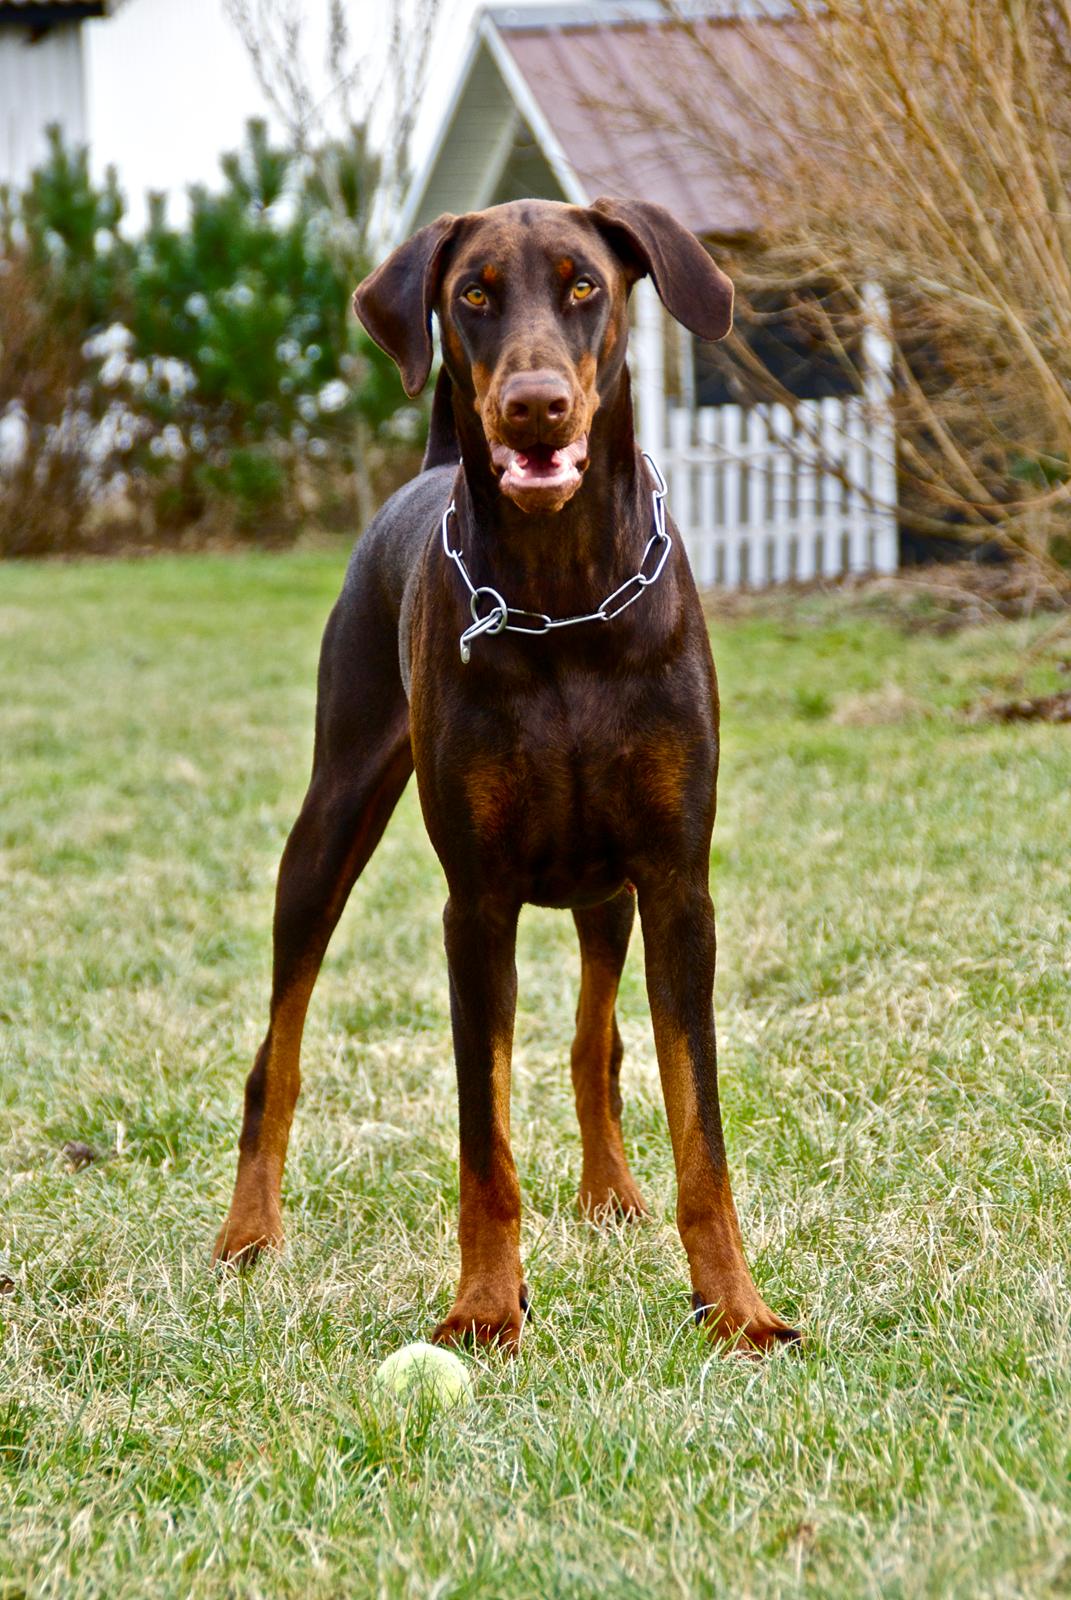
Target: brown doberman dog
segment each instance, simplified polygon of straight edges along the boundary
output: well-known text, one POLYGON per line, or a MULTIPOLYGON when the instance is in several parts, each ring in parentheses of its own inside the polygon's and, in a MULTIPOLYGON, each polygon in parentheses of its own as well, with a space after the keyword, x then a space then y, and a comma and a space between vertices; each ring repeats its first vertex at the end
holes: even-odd
POLYGON ((448 882, 445 928, 460 1117, 460 1282, 455 1302, 433 1337, 517 1345, 528 1306, 519 1252, 520 1192, 510 1145, 510 1075, 516 993, 515 938, 522 903, 571 909, 583 965, 571 1064, 583 1148, 580 1210, 644 1213, 622 1142, 616 995, 638 899, 656 1047, 678 1180, 678 1225, 690 1266, 695 1316, 717 1336, 752 1352, 800 1337, 763 1303, 746 1263, 730 1184, 719 1110, 714 1019, 715 923, 708 883, 719 747, 717 687, 706 626, 684 551, 666 526, 659 481, 635 443, 626 350, 629 290, 648 273, 667 311, 704 340, 722 338, 732 325, 732 286, 694 236, 656 204, 599 200, 590 208, 527 200, 430 223, 357 288, 354 308, 371 337, 396 361, 410 397, 422 390, 432 365, 431 312, 439 316, 443 355, 423 472, 385 504, 357 545, 322 644, 312 781, 282 859, 277 891, 270 1026, 247 1082, 236 1187, 215 1255, 229 1261, 282 1242, 280 1184, 299 1083, 299 1044, 313 986, 333 928, 414 767, 425 821, 448 882))

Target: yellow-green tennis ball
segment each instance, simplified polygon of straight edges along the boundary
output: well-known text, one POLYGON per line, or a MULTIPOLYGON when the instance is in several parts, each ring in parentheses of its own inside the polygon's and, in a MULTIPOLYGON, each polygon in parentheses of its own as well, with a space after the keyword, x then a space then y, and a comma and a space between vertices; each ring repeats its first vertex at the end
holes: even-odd
POLYGON ((452 1352, 423 1342, 416 1342, 394 1352, 381 1363, 373 1378, 373 1391, 379 1399, 393 1399, 408 1403, 413 1400, 431 1406, 448 1409, 469 1404, 473 1397, 471 1378, 465 1364, 452 1352))

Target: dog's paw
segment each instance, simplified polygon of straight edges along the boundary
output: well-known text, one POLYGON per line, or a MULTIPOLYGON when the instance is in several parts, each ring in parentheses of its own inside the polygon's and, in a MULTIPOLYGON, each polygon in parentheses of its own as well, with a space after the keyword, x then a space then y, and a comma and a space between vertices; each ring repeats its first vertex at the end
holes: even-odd
POLYGON ((213 1267, 232 1265, 245 1268, 253 1265, 264 1250, 282 1250, 284 1239, 281 1219, 278 1214, 258 1217, 248 1216, 235 1216, 231 1213, 217 1235, 211 1258, 213 1267))
POLYGON ((738 1300, 714 1296, 706 1297, 697 1291, 691 1296, 695 1322, 705 1329, 712 1341, 722 1344, 728 1353, 756 1358, 786 1346, 800 1352, 803 1346, 803 1336, 800 1330, 787 1323, 771 1310, 757 1294, 745 1296, 738 1300))
POLYGON ((432 1342, 438 1345, 471 1347, 475 1346, 498 1347, 510 1355, 517 1354, 524 1324, 529 1315, 529 1291, 523 1282, 515 1292, 507 1297, 490 1291, 482 1293, 477 1285, 460 1294, 447 1316, 432 1332, 432 1342))
POLYGON ((631 1175, 626 1174, 607 1181, 583 1182, 578 1194, 577 1207, 581 1219, 597 1225, 614 1220, 636 1222, 649 1215, 648 1209, 631 1175))

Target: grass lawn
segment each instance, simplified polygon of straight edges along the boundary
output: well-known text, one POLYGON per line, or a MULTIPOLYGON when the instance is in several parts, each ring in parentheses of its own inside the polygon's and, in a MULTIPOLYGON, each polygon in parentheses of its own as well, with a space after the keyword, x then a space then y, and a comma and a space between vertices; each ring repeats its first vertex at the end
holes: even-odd
MULTIPOLYGON (((534 1318, 520 1359, 475 1361, 478 1403, 466 1414, 383 1422, 366 1403, 369 1376, 387 1351, 424 1334, 448 1305, 456 1271, 456 1115, 440 918, 445 889, 410 790, 353 898, 327 960, 306 1033, 305 1079, 286 1182, 289 1250, 246 1280, 209 1274, 208 1250, 230 1194, 241 1083, 265 1023, 273 872, 308 773, 318 639, 343 558, 319 553, 0 569, 0 1244, 12 1282, 0 1300, 0 1597, 470 1597, 1053 1596, 1071 1592, 1071 921, 1071 727, 972 725, 958 710, 1001 682, 1045 623, 1004 623, 945 636, 894 627, 874 604, 818 599, 713 625, 725 707, 721 809, 712 874, 719 914, 723 1110, 745 1237, 762 1292, 809 1331, 809 1353, 759 1364, 713 1357, 692 1326, 637 938, 622 987, 626 1141, 653 1220, 597 1232, 573 1214, 580 1159, 567 1064, 579 963, 568 915, 528 910, 522 919, 513 1112, 534 1318), (101 1158, 74 1172, 62 1152, 66 1140, 86 1141, 101 1158)), ((1043 661, 1035 686, 1064 684, 1043 661)))

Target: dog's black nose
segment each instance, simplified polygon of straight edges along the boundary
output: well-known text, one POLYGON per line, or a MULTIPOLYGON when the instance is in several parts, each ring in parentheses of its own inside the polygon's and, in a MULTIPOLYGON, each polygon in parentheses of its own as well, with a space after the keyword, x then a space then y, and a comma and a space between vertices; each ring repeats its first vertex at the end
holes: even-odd
POLYGON ((503 418, 511 430, 517 430, 525 435, 525 442, 545 441, 567 419, 572 407, 572 393, 570 385, 563 376, 548 370, 536 370, 515 374, 507 379, 502 391, 501 406, 503 418))

